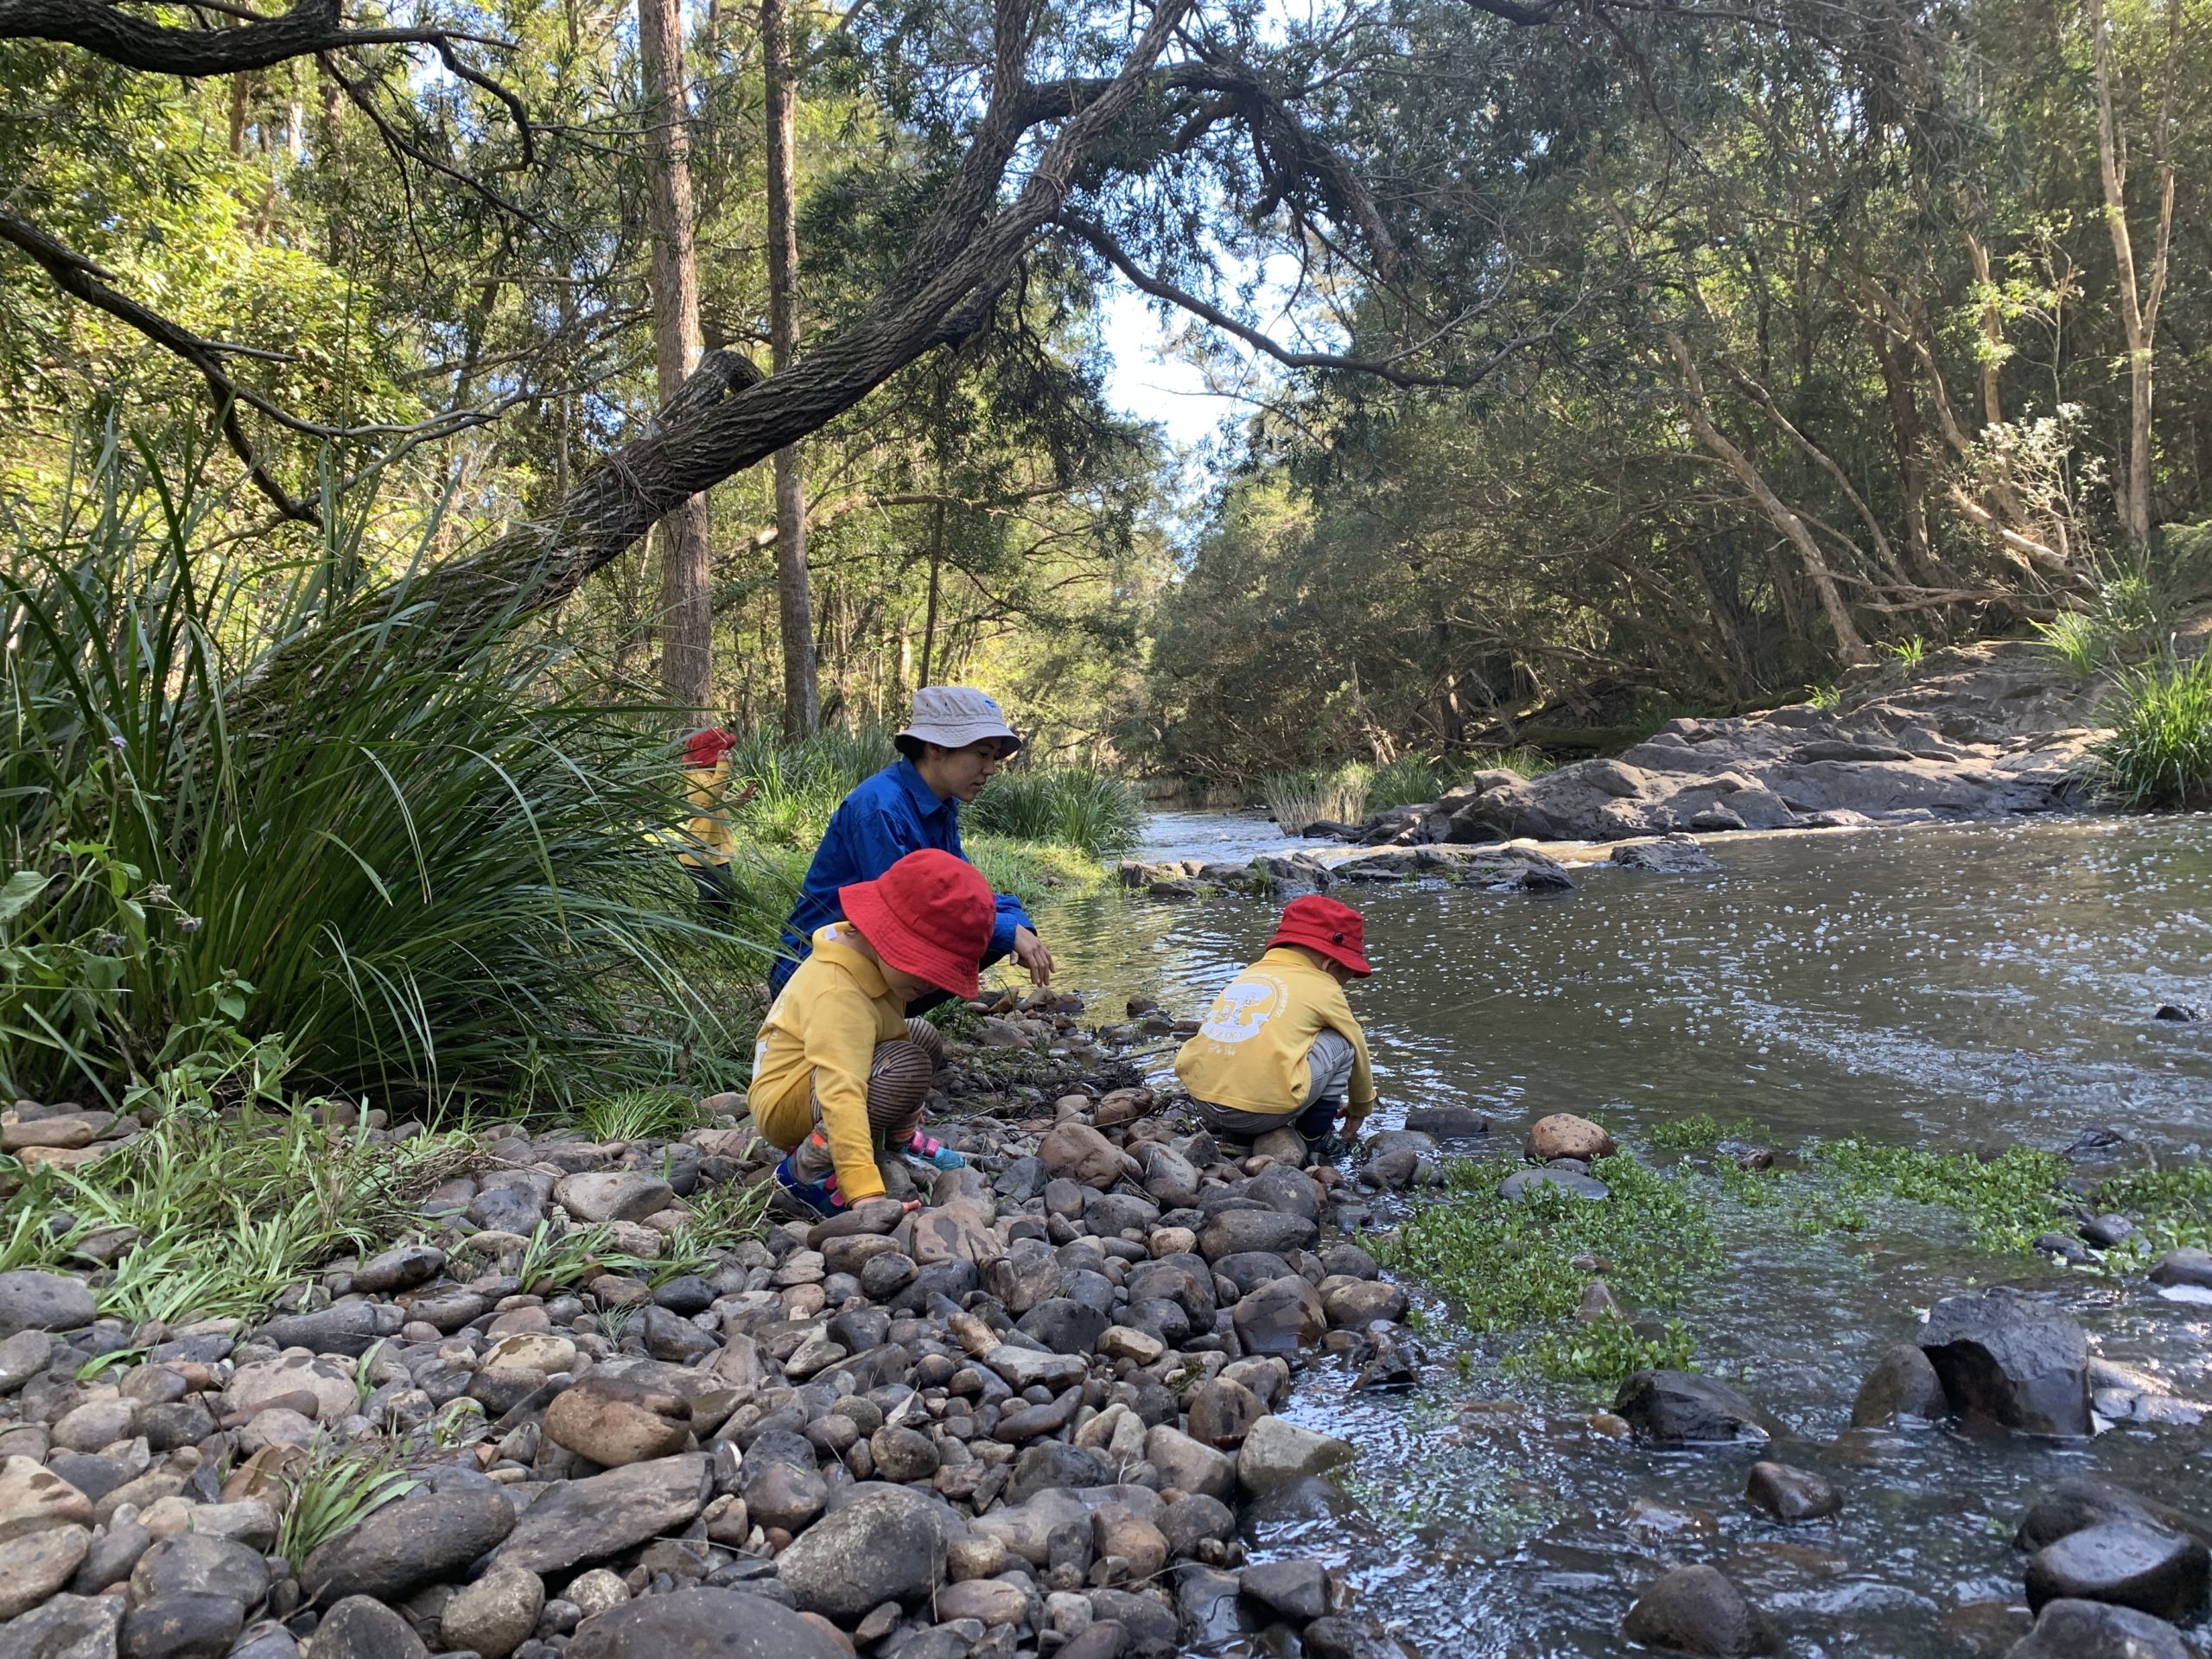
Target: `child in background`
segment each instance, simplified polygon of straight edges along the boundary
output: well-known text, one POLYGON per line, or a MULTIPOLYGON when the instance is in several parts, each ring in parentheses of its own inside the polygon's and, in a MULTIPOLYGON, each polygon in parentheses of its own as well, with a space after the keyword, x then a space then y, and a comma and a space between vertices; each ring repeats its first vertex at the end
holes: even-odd
POLYGON ((1357 911, 1314 894, 1294 899, 1286 907, 1266 952, 1217 995, 1205 1022, 1178 1053, 1176 1068, 1199 1116, 1223 1135, 1246 1141, 1278 1128, 1293 1126, 1312 1146, 1325 1140, 1340 1115, 1345 1136, 1353 1139, 1376 1101, 1364 1033, 1349 1007, 1343 988, 1351 979, 1373 971, 1363 954, 1363 921, 1357 911))
POLYGON ((875 1160, 880 1150, 909 1154, 941 1169, 961 1167, 965 1160, 925 1134, 920 1124, 943 1039, 926 1021, 905 1016, 906 1005, 938 991, 970 999, 978 993, 978 963, 990 946, 996 906, 988 884, 971 865, 944 852, 927 849, 900 858, 876 880, 845 886, 838 894, 844 917, 816 931, 810 949, 767 1013, 756 1049, 749 1103, 762 1137, 786 1153, 774 1173, 785 1193, 807 1213, 827 1217, 886 1190, 875 1160))

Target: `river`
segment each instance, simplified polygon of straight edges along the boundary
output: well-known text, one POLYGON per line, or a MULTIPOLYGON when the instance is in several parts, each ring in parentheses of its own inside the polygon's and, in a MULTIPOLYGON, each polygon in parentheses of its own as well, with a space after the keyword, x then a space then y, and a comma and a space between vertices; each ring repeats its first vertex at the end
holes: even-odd
MULTIPOLYGON (((1425 1103, 1474 1103, 1512 1123, 1563 1109, 1600 1119, 1633 1149, 1665 1122, 1701 1112, 1759 1123, 1779 1147, 1843 1134, 1950 1150, 2066 1143, 2088 1124, 2115 1123, 2171 1156, 2199 1156, 2212 1129, 2212 1027, 2151 1020, 2159 1002, 2212 1003, 2212 817, 2107 817, 1717 840, 1718 874, 1662 876, 1592 867, 1574 893, 1532 896, 1433 884, 1339 889, 1365 912, 1376 976, 1352 993, 1373 1045, 1387 1122, 1425 1103)), ((1955 1429, 1838 1441, 1859 1377, 1939 1297, 1997 1280, 2055 1288, 2081 1315, 2101 1357, 2147 1370, 2183 1399, 2212 1402, 2211 1307, 2162 1299, 2148 1288, 1974 1252, 1948 1212, 1912 1205, 1885 1211, 1863 1236, 1808 1235, 1763 1210, 1723 1211, 1727 1259, 1684 1312, 1704 1369, 1732 1378, 1802 1435, 1775 1454, 1831 1478, 1847 1505, 1836 1521, 1784 1529, 1742 1499, 1748 1451, 1661 1452, 1605 1438, 1587 1422, 1607 1391, 1510 1376, 1428 1295, 1425 1386, 1411 1396, 1357 1395, 1327 1361, 1300 1378, 1291 1414, 1357 1443, 1356 1509, 1335 1519, 1265 1521, 1254 1529, 1256 1553, 1325 1553, 1342 1563, 1367 1609, 1398 1624, 1424 1654, 1597 1656, 1621 1651, 1618 1619, 1661 1566, 1707 1560, 1725 1570, 1789 1633, 1792 1655, 1999 1656, 2026 1624, 2012 1529, 2034 1492, 2067 1473, 2098 1473, 2201 1511, 2212 1510, 2212 1437, 2196 1428, 2119 1424, 2082 1446, 1971 1437, 1955 1429)), ((1107 893, 1059 903, 1042 918, 1066 978, 1103 1011, 1139 993, 1189 1015, 1265 943, 1273 909, 1246 897, 1165 901, 1107 893)), ((1241 857, 1285 845, 1266 823, 1224 814, 1157 817, 1144 856, 1241 857)))

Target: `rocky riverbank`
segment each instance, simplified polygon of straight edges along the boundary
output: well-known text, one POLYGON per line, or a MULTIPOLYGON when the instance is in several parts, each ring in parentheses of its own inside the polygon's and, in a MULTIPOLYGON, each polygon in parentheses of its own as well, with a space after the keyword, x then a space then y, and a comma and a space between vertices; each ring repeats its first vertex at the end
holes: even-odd
POLYGON ((1953 821, 2078 810, 2087 804, 2082 765, 2096 739, 2103 680, 2072 678, 2040 645, 2006 640, 1931 652, 1916 670, 1862 669, 1846 680, 1833 709, 1802 703, 1744 718, 1676 720, 1615 759, 1580 761, 1529 779, 1504 769, 1480 772, 1433 802, 1393 809, 1351 830, 1347 837, 1370 845, 1424 846, 1513 839, 1611 841, 1656 835, 1953 821))
MULTIPOLYGON (((1266 1144, 1238 1160, 1155 1100, 1113 1056, 1137 1029, 1079 1030, 1071 998, 991 1015, 944 1073, 942 1135, 970 1164, 935 1177, 925 1209, 875 1200, 829 1223, 782 1222, 679 1274, 653 1266, 717 1189, 763 1183, 774 1159, 740 1122, 741 1096, 702 1102, 711 1125, 673 1140, 608 1143, 506 1126, 419 1200, 419 1224, 385 1250, 330 1263, 266 1318, 131 1326, 95 1315, 106 1271, 91 1257, 0 1275, 0 1659, 378 1659, 467 1651, 486 1659, 652 1659, 701 1652, 775 1658, 1164 1656, 1249 1640, 1322 1656, 1406 1654, 1320 1560, 1246 1560, 1238 1510, 1287 1504, 1354 1448, 1278 1414, 1301 1367, 1340 1363, 1378 1388, 1411 1382, 1404 1297, 1347 1235, 1368 1210, 1361 1183, 1266 1144), (548 1239, 585 1230, 617 1248, 555 1283, 539 1274, 548 1239), (302 1506, 359 1500, 383 1481, 405 1492, 323 1537, 302 1526, 302 1506)), ((132 1118, 19 1102, 9 1141, 32 1166, 130 1156, 132 1118)), ((1426 1135, 1375 1136, 1363 1181, 1405 1184, 1433 1170, 1426 1135)))

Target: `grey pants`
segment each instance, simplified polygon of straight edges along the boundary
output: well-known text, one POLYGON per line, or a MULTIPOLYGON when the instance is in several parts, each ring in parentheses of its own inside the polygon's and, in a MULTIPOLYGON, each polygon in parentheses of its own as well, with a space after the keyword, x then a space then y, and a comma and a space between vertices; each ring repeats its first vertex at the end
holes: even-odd
POLYGON ((1310 1141, 1328 1135, 1343 1102, 1356 1058, 1351 1041, 1332 1029, 1323 1029, 1316 1038, 1308 1056, 1309 1084, 1306 1095, 1294 1112, 1271 1114, 1228 1108, 1194 1100, 1193 1111, 1213 1129, 1237 1139, 1249 1139, 1285 1127, 1294 1127, 1310 1141))
MULTIPOLYGON (((908 1036, 880 1043, 873 1052, 865 1102, 870 1127, 878 1152, 900 1150, 921 1125, 936 1065, 944 1054, 943 1035, 935 1027, 918 1017, 907 1020, 908 1036)), ((835 1166, 817 1099, 813 1132, 793 1151, 793 1172, 802 1182, 821 1181, 834 1173, 835 1166)))

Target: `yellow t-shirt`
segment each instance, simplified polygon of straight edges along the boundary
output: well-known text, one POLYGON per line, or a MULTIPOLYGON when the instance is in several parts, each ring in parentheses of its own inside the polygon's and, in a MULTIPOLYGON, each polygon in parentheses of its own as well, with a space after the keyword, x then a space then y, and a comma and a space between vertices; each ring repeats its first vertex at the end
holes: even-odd
POLYGON ((718 868, 728 863, 736 846, 724 797, 732 770, 725 758, 709 768, 684 768, 688 804, 695 810, 686 829, 693 845, 678 855, 683 863, 718 868))
POLYGON ((836 921, 814 932, 811 954, 800 963, 769 1010, 760 1030, 748 1098, 760 1133, 771 1143, 788 1152, 810 1133, 817 1099, 840 1191, 849 1204, 883 1194, 866 1106, 868 1080, 876 1045, 906 1035, 903 1003, 891 993, 877 964, 847 941, 850 923, 836 921))
POLYGON ((1345 1116, 1348 1124, 1365 1116, 1376 1097, 1364 1034, 1337 981, 1295 948, 1278 945, 1246 969, 1217 997, 1201 1029, 1181 1047, 1175 1063, 1178 1074, 1192 1096, 1224 1108, 1288 1117, 1299 1110, 1310 1085, 1308 1055, 1315 1039, 1324 1028, 1337 1031, 1352 1045, 1355 1056, 1345 1116))

